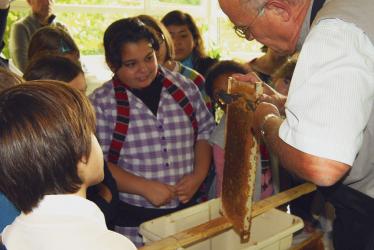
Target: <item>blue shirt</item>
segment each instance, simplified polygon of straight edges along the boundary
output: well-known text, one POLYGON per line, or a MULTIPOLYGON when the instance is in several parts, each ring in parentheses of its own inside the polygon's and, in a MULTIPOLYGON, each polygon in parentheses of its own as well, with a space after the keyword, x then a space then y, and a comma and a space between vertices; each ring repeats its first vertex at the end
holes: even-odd
POLYGON ((180 62, 185 66, 193 69, 194 69, 193 64, 193 59, 192 52, 187 58, 180 62))
POLYGON ((4 195, 0 193, 0 209, 1 213, 0 218, 0 233, 2 232, 5 227, 13 222, 14 220, 20 213, 14 206, 4 195))

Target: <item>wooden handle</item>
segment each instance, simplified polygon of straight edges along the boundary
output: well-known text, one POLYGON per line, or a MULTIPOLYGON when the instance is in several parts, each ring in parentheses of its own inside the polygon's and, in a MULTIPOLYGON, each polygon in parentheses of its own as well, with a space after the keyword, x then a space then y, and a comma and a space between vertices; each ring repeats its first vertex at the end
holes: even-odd
MULTIPOLYGON (((139 250, 176 250, 179 248, 187 247, 196 243, 223 232, 232 228, 232 224, 224 217, 219 217, 217 218, 175 234, 158 241, 153 242, 143 247, 139 248, 139 250)), ((252 213, 252 217, 255 217, 263 213, 295 199, 301 196, 316 190, 316 185, 309 183, 303 184, 272 196, 254 203, 252 213)))

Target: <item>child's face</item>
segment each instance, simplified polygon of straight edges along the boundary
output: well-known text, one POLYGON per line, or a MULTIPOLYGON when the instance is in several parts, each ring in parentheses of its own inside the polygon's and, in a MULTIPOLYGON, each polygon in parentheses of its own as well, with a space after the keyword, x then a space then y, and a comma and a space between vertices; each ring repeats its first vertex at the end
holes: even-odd
POLYGON ((228 78, 233 74, 231 73, 226 73, 221 75, 220 75, 214 80, 212 88, 212 94, 214 99, 214 103, 218 101, 218 94, 223 91, 223 92, 227 92, 228 82, 228 78))
POLYGON ((170 25, 166 27, 170 33, 173 40, 174 45, 175 49, 175 58, 177 61, 181 61, 187 58, 192 52, 195 46, 194 38, 187 25, 170 25))
POLYGON ((142 40, 138 42, 127 43, 122 46, 121 56, 122 60, 122 66, 117 70, 116 74, 119 79, 130 87, 136 89, 141 89, 149 86, 156 77, 157 73, 157 61, 156 57, 155 52, 150 43, 146 40, 142 40))

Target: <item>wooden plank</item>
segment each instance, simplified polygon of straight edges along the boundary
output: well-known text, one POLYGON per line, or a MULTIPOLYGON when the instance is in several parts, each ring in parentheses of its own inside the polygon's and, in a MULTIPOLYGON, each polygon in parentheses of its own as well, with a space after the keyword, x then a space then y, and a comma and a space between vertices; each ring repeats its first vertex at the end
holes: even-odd
MULTIPOLYGON (((179 248, 187 247, 223 232, 232 228, 232 224, 224 217, 220 217, 194 227, 175 234, 159 241, 157 241, 143 247, 139 248, 139 250, 176 250, 179 248)), ((255 217, 263 213, 295 199, 301 196, 316 190, 316 185, 309 183, 303 184, 272 196, 254 203, 252 213, 252 217, 255 217)))
POLYGON ((270 210, 271 209, 287 203, 303 195, 307 194, 316 190, 316 186, 310 183, 306 183, 287 190, 254 203, 254 207, 252 212, 252 216, 254 217, 265 212, 270 210))

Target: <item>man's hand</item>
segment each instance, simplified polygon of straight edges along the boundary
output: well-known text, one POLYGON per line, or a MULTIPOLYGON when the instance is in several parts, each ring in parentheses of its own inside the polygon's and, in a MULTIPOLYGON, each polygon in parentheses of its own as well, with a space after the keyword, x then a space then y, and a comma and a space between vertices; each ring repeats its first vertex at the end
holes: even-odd
POLYGON ((188 174, 190 175, 186 175, 177 183, 176 188, 176 193, 180 202, 185 203, 187 203, 191 199, 198 189, 200 185, 203 182, 197 176, 193 174, 188 174))
POLYGON ((143 196, 156 207, 159 207, 168 203, 174 198, 175 198, 175 187, 170 185, 165 184, 157 181, 147 180, 147 184, 144 188, 144 192, 143 196))
POLYGON ((233 74, 232 77, 239 81, 251 83, 262 82, 262 81, 258 76, 256 73, 252 72, 245 74, 233 74))
POLYGON ((260 96, 258 100, 260 102, 266 102, 274 104, 281 113, 284 114, 284 106, 287 98, 288 97, 281 94, 264 82, 263 83, 259 77, 258 77, 256 73, 252 72, 249 73, 245 75, 241 74, 234 74, 232 75, 236 80, 244 82, 248 82, 250 84, 254 84, 257 82, 262 82, 263 90, 263 95, 260 96))
POLYGON ((262 84, 264 90, 263 95, 260 96, 258 100, 260 102, 265 102, 270 103, 276 106, 280 113, 284 114, 285 104, 287 98, 288 97, 281 94, 271 87, 265 83, 262 84))

